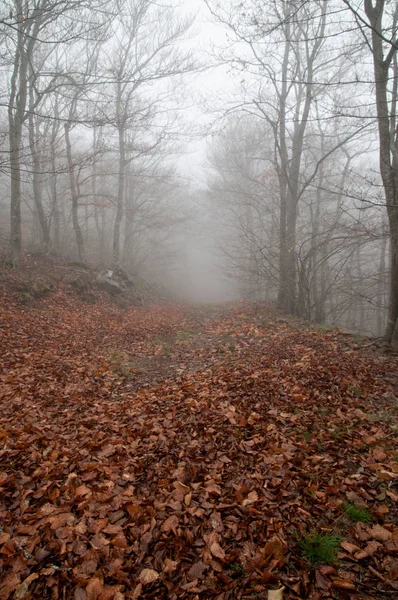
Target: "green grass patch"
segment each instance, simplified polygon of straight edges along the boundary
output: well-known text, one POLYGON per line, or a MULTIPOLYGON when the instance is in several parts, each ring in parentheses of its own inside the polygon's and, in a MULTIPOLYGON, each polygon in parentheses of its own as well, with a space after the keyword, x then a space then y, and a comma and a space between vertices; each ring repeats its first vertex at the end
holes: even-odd
POLYGON ((366 507, 359 506, 348 502, 344 502, 343 507, 345 514, 352 520, 356 522, 368 523, 373 519, 369 511, 366 507))
POLYGON ((325 564, 331 564, 337 561, 338 550, 340 545, 341 539, 338 535, 327 533, 321 533, 316 531, 312 531, 300 539, 299 543, 303 556, 312 564, 324 563, 325 564))

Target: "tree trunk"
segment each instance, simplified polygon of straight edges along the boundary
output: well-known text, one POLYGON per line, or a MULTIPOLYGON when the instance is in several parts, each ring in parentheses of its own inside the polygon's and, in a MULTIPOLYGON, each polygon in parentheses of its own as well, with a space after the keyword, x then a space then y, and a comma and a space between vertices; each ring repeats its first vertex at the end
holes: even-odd
POLYGON ((11 177, 11 192, 10 215, 10 240, 9 259, 13 268, 18 268, 22 250, 22 234, 21 211, 21 182, 20 159, 20 153, 19 142, 15 141, 18 137, 14 132, 10 134, 10 155, 11 177))
POLYGON ((76 239, 77 246, 78 260, 84 263, 85 259, 84 240, 78 217, 78 195, 77 186, 75 180, 74 169, 70 139, 70 123, 66 123, 64 127, 65 133, 66 150, 68 167, 72 207, 72 221, 76 239))
POLYGON ((380 170, 385 194, 390 233, 391 252, 390 273, 390 298, 388 320, 385 335, 386 340, 398 347, 398 170, 397 149, 395 137, 395 131, 390 130, 395 118, 396 107, 394 104, 390 114, 388 99, 388 90, 389 70, 393 56, 397 49, 392 47, 385 59, 384 54, 382 36, 383 32, 382 23, 384 4, 384 0, 376 0, 374 8, 371 0, 364 0, 364 7, 372 29, 371 33, 375 83, 376 107, 377 111, 379 138, 379 158, 380 170))
POLYGON ((125 209, 125 222, 124 233, 123 256, 123 266, 128 268, 131 260, 133 241, 134 213, 135 215, 134 197, 131 179, 131 162, 129 162, 126 171, 125 209))
POLYGON ((387 240, 387 236, 383 235, 381 243, 380 255, 379 270, 379 275, 377 297, 377 305, 378 309, 377 314, 377 335, 381 337, 384 332, 385 328, 385 309, 384 311, 385 303, 385 282, 386 260, 387 240))
MULTIPOLYGON (((275 135, 275 145, 280 147, 279 154, 280 161, 278 177, 279 181, 280 206, 279 241, 279 286, 277 303, 279 308, 283 310, 289 311, 289 302, 290 285, 289 281, 288 234, 287 227, 288 205, 288 167, 289 159, 287 146, 286 115, 286 104, 288 93, 287 87, 288 83, 287 77, 290 51, 290 45, 286 40, 284 51, 284 57, 282 67, 282 87, 279 102, 280 102, 279 113, 279 132, 277 128, 275 135)), ((287 34, 290 31, 289 24, 287 24, 287 34)))
MULTIPOLYGON (((48 252, 51 244, 50 233, 50 227, 44 209, 42 201, 42 183, 40 174, 41 166, 40 154, 38 149, 39 141, 39 136, 36 131, 34 112, 34 95, 33 87, 30 85, 29 94, 29 141, 32 160, 32 175, 33 197, 41 230, 41 241, 43 252, 48 252)), ((32 80, 34 73, 33 75, 32 69, 30 75, 32 80)))
MULTIPOLYGON (((22 250, 21 192, 21 139, 27 99, 27 77, 28 59, 25 44, 25 38, 22 25, 20 23, 17 34, 17 44, 10 84, 11 89, 8 107, 9 138, 11 183, 10 214, 10 238, 9 259, 11 264, 14 268, 18 268, 22 250)), ((16 9, 18 14, 22 14, 22 0, 16 0, 16 9)))
POLYGON ((51 129, 50 149, 51 155, 51 168, 52 172, 51 176, 50 185, 52 206, 53 224, 53 232, 54 248, 57 253, 60 253, 61 248, 60 229, 60 208, 58 198, 57 175, 56 169, 57 167, 57 162, 56 158, 57 150, 56 143, 60 126, 58 118, 59 118, 58 96, 56 93, 54 104, 54 120, 51 129))
MULTIPOLYGON (((396 213, 394 218, 391 214, 390 219, 390 224, 391 236, 390 241, 391 245, 390 288, 390 305, 387 325, 386 336, 394 347, 398 347, 398 219, 396 213)), ((396 208, 395 213, 397 212, 397 206, 396 208)))
POLYGON ((113 261, 116 266, 120 264, 120 243, 121 225, 123 218, 124 208, 125 172, 126 162, 125 139, 125 127, 124 118, 122 114, 121 83, 117 82, 116 103, 116 116, 118 127, 118 141, 119 159, 118 163, 119 167, 118 174, 118 183, 117 206, 116 214, 114 223, 113 240, 113 261))

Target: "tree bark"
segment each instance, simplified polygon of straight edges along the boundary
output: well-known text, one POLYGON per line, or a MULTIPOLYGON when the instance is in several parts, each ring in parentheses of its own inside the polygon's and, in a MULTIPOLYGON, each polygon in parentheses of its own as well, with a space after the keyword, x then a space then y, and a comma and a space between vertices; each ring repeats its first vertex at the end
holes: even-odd
POLYGON ((371 26, 371 38, 374 70, 376 105, 380 146, 379 151, 379 158, 380 170, 385 194, 390 233, 391 252, 390 263, 390 296, 389 311, 385 336, 386 340, 394 346, 398 346, 398 165, 396 132, 391 130, 391 120, 395 118, 396 105, 389 111, 388 94, 389 71, 396 48, 391 47, 389 54, 384 58, 382 35, 382 22, 385 0, 376 0, 374 7, 371 0, 364 0, 364 7, 371 26))
MULTIPOLYGON (((40 174, 41 166, 40 153, 38 149, 39 143, 39 136, 36 131, 36 126, 34 114, 34 95, 33 87, 30 85, 29 94, 29 117, 28 121, 29 127, 29 137, 30 151, 32 159, 32 177, 33 197, 41 232, 41 244, 44 252, 48 252, 51 246, 50 231, 50 226, 43 207, 42 198, 42 183, 40 174)), ((30 77, 32 82, 34 75, 31 68, 30 77)))
MULTIPOLYGON (((9 259, 11 264, 14 268, 18 268, 22 250, 21 192, 21 148, 22 130, 25 117, 25 111, 27 99, 27 80, 28 58, 23 29, 23 25, 19 23, 17 33, 17 45, 12 72, 10 96, 8 107, 9 139, 11 179, 10 216, 10 238, 9 259)), ((17 15, 22 15, 23 5, 21 0, 16 0, 17 15)))
POLYGON ((119 81, 117 84, 116 107, 116 113, 118 128, 118 141, 119 159, 118 163, 119 167, 118 172, 118 183, 117 206, 114 224, 113 239, 113 261, 116 266, 118 266, 120 262, 120 242, 121 226, 124 211, 123 208, 124 201, 125 179, 126 156, 125 141, 125 122, 122 113, 121 85, 119 81))
POLYGON ((75 179, 70 138, 70 132, 71 124, 69 122, 64 125, 65 134, 66 149, 71 196, 72 210, 72 221, 76 239, 78 259, 81 263, 85 261, 85 257, 84 240, 79 221, 78 210, 78 202, 79 198, 75 179))

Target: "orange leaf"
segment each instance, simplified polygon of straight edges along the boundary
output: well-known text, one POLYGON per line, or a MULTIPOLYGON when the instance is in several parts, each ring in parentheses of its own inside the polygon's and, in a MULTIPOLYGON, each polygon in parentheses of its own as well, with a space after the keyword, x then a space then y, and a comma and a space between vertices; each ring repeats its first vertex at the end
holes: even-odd
POLYGON ((348 579, 337 578, 333 578, 332 580, 335 587, 339 588, 340 589, 351 590, 355 590, 356 588, 355 584, 350 580, 348 579))
POLYGON ((284 551, 283 544, 278 538, 274 538, 269 541, 265 545, 261 552, 263 559, 268 562, 272 559, 279 559, 283 557, 284 551))

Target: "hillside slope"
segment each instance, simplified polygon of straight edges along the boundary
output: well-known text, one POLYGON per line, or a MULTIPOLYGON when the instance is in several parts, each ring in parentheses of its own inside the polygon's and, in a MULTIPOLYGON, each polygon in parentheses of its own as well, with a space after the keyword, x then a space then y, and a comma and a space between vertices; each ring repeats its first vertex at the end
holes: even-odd
POLYGON ((364 598, 398 597, 398 452, 397 359, 359 346, 335 330, 322 331, 280 316, 271 307, 242 305, 199 307, 165 305, 122 308, 101 294, 92 305, 81 300, 62 284, 57 284, 33 306, 22 306, 8 278, 17 275, 3 275, 0 323, 0 441, 0 597, 115 600, 145 598, 364 598), (326 539, 331 555, 320 556, 319 548, 326 539))

